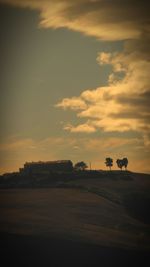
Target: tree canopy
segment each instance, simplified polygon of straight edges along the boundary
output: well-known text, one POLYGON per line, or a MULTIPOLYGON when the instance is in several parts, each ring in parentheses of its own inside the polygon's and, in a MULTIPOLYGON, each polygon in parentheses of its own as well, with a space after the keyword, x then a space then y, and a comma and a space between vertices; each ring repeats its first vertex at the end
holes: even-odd
POLYGON ((80 170, 83 171, 87 168, 88 168, 87 164, 85 162, 81 161, 82 162, 77 162, 74 166, 75 170, 79 170, 78 171, 80 170))
POLYGON ((117 161, 116 162, 118 167, 122 170, 122 169, 124 166, 126 170, 127 169, 128 163, 128 159, 126 158, 122 158, 124 159, 117 159, 117 161))
POLYGON ((110 171, 112 166, 113 166, 113 159, 109 157, 110 158, 106 158, 105 161, 106 166, 110 168, 110 171))

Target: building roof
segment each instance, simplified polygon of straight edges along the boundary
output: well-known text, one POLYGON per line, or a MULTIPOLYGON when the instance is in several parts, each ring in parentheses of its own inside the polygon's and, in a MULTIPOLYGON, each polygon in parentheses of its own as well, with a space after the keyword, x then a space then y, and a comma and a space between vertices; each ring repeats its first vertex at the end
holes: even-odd
POLYGON ((45 161, 31 162, 26 162, 25 165, 32 165, 47 164, 58 164, 65 163, 69 163, 72 161, 68 160, 59 160, 55 161, 45 161))

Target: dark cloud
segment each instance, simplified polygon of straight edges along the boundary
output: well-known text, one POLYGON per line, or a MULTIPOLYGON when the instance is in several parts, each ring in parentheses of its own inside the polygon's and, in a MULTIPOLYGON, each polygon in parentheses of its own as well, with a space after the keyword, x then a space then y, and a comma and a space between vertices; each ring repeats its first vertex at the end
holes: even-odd
POLYGON ((135 108, 139 107, 140 111, 141 109, 147 111, 145 110, 149 111, 150 95, 150 91, 148 91, 144 93, 137 96, 137 95, 131 97, 127 95, 123 94, 125 95, 117 95, 116 100, 118 103, 130 105, 131 107, 135 107, 135 108))

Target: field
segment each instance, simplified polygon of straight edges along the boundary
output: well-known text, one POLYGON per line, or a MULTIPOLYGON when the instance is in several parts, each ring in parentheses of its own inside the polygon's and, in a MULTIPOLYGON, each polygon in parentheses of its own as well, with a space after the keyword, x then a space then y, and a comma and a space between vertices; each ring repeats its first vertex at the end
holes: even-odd
MULTIPOLYGON (((104 266, 115 266, 110 264, 111 259, 115 261, 122 261, 122 257, 126 258, 124 262, 129 265, 128 261, 139 261, 139 257, 148 255, 150 248, 150 226, 149 222, 150 190, 150 175, 128 173, 128 175, 117 174, 113 173, 111 175, 107 172, 102 178, 89 178, 71 179, 61 183, 55 187, 43 188, 26 188, 0 189, 0 221, 1 245, 4 243, 5 252, 10 251, 14 246, 18 249, 20 256, 27 251, 32 259, 40 256, 34 254, 36 250, 41 256, 38 266, 46 266, 39 263, 40 261, 53 259, 52 264, 47 266, 62 266, 56 252, 69 263, 68 259, 77 258, 71 266, 101 266, 96 264, 101 260, 104 266), (33 252, 31 257, 31 251, 33 252)), ((33 262, 32 264, 27 266, 33 266, 33 262)))

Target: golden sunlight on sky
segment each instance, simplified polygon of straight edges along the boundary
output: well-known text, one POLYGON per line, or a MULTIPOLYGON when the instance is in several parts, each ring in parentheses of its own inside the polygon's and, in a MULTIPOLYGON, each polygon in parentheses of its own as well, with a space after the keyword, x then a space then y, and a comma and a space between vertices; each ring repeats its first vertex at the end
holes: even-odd
POLYGON ((84 160, 88 164, 92 161, 92 168, 105 169, 104 162, 106 157, 110 156, 115 160, 120 157, 129 157, 129 170, 141 172, 150 172, 150 112, 149 108, 150 98, 150 81, 149 77, 150 63, 150 28, 149 9, 150 5, 148 1, 130 0, 115 1, 97 0, 9 0, 0 0, 0 9, 3 10, 1 36, 4 36, 3 43, 4 56, 2 66, 4 76, 1 86, 3 90, 2 97, 5 104, 2 110, 2 124, 4 130, 1 139, 1 173, 16 170, 26 161, 62 159, 70 159, 74 162, 84 160))

